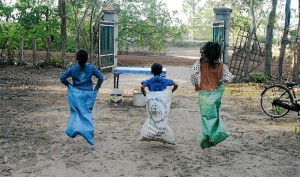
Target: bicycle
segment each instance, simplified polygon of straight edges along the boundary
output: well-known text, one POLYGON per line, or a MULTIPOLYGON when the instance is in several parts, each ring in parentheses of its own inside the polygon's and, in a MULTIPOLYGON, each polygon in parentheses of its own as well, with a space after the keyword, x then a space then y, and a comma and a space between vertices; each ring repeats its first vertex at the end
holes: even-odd
POLYGON ((261 106, 264 112, 273 119, 274 118, 279 118, 284 116, 290 111, 294 111, 298 112, 298 117, 300 114, 300 104, 298 103, 300 99, 297 99, 296 94, 294 90, 294 87, 298 84, 294 82, 289 82, 284 85, 282 84, 272 84, 268 86, 262 91, 261 96, 261 106))

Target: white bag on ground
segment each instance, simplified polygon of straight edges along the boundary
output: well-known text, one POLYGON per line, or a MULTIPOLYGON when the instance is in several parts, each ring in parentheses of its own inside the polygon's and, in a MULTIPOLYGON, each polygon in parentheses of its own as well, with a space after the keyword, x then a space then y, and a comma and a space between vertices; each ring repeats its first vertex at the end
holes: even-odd
POLYGON ((143 126, 141 130, 139 140, 142 141, 159 141, 171 144, 175 144, 175 141, 173 132, 167 124, 170 110, 171 100, 171 95, 172 95, 170 90, 164 90, 166 91, 148 92, 147 91, 146 98, 146 108, 148 117, 143 126))

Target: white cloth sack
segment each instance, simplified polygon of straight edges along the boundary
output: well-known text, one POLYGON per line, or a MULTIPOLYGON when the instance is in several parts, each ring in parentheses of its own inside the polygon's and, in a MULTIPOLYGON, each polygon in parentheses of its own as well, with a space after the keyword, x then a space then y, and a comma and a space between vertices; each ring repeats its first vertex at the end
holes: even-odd
POLYGON ((160 141, 165 143, 174 144, 175 146, 175 141, 173 132, 167 124, 170 110, 171 100, 171 96, 172 94, 170 90, 164 90, 166 91, 147 92, 146 97, 146 108, 148 117, 144 124, 143 125, 140 134, 139 140, 142 141, 160 141))

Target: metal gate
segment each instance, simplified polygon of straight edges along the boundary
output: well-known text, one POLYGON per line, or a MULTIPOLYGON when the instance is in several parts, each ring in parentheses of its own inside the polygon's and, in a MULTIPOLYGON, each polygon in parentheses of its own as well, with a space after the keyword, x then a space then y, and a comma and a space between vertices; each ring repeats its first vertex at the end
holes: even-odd
POLYGON ((222 47, 222 54, 221 58, 223 59, 224 62, 224 48, 225 34, 224 25, 224 21, 215 21, 217 22, 213 22, 213 41, 219 43, 222 47))
POLYGON ((251 31, 244 29, 240 29, 236 41, 235 45, 233 48, 233 52, 231 60, 230 59, 229 70, 236 76, 236 80, 241 80, 245 77, 245 72, 249 73, 256 69, 261 63, 262 65, 264 55, 263 54, 260 46, 255 33, 251 31))
POLYGON ((114 54, 114 31, 115 23, 113 22, 102 21, 101 23, 100 21, 99 34, 99 60, 98 58, 99 68, 101 69, 113 67, 115 63, 114 62, 115 57, 114 54))
POLYGON ((213 40, 214 42, 218 42, 219 44, 223 44, 224 42, 224 35, 225 37, 224 28, 224 21, 220 21, 216 22, 213 22, 213 40))

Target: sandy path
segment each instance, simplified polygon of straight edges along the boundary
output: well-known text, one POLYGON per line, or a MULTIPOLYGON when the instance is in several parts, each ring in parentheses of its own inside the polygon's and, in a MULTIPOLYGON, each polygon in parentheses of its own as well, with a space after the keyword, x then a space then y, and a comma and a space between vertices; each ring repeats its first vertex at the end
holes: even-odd
POLYGON ((47 74, 42 70, 34 71, 29 69, 27 74, 21 76, 17 74, 20 68, 12 69, 1 68, 0 83, 0 107, 0 176, 70 176, 74 177, 91 176, 116 177, 122 176, 133 177, 149 176, 153 177, 192 176, 210 176, 247 177, 258 176, 295 177, 300 175, 300 136, 294 133, 296 122, 296 114, 292 113, 283 118, 272 121, 262 112, 259 106, 259 90, 251 89, 248 94, 237 89, 225 91, 223 102, 223 109, 221 114, 225 121, 226 126, 232 135, 225 141, 213 148, 202 150, 199 145, 200 118, 196 95, 189 83, 189 67, 166 66, 168 71, 167 77, 174 79, 179 85, 179 90, 174 92, 169 121, 169 125, 174 132, 177 145, 168 145, 157 142, 142 142, 136 141, 141 127, 146 118, 145 107, 132 107, 132 98, 130 94, 134 88, 138 87, 141 80, 149 77, 145 76, 121 76, 120 86, 127 95, 124 104, 120 107, 112 107, 108 104, 109 92, 113 84, 111 74, 106 74, 106 79, 101 90, 94 109, 95 121, 95 138, 96 146, 93 150, 82 137, 71 139, 66 137, 65 128, 69 113, 69 108, 66 101, 66 90, 57 79, 62 69, 47 70, 47 74))

